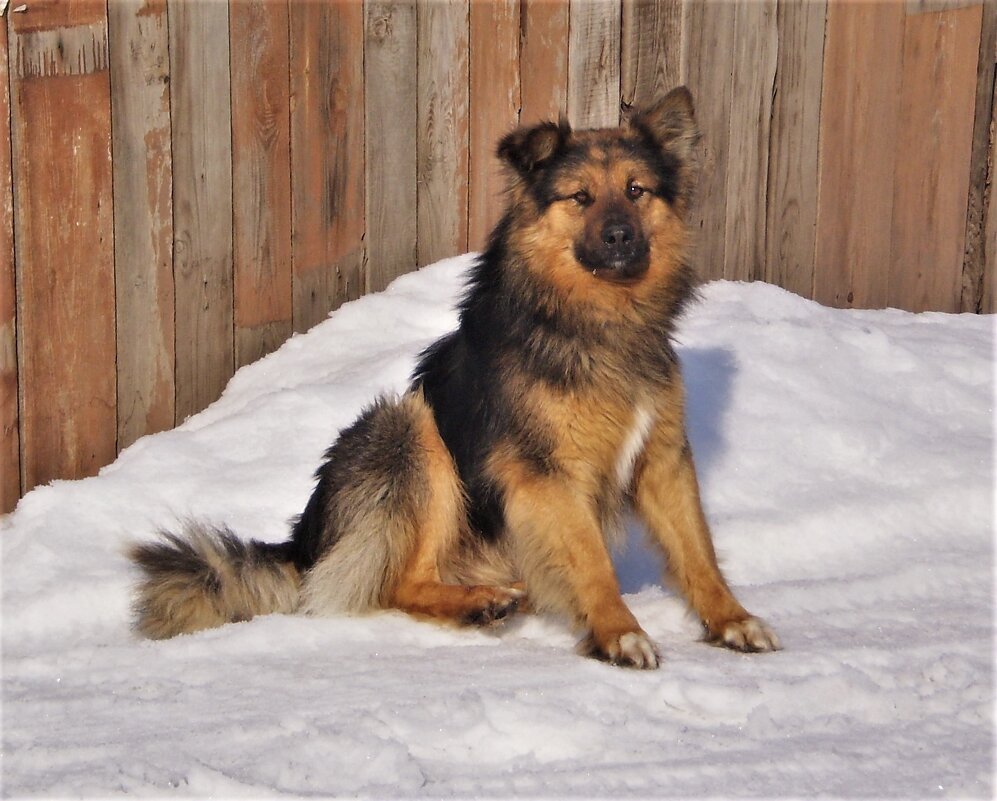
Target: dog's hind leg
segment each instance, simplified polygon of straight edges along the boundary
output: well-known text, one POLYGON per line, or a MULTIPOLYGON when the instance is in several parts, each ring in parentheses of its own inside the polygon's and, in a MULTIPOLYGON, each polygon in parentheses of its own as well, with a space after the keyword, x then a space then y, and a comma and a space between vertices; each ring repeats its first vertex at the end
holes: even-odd
POLYGON ((425 413, 419 416, 418 438, 423 460, 424 491, 411 521, 413 532, 411 552, 395 583, 389 605, 418 617, 460 624, 487 625, 502 621, 516 611, 524 592, 509 586, 445 584, 440 574, 452 572, 448 569, 459 552, 459 540, 466 531, 465 499, 452 457, 442 441, 430 410, 425 406, 425 413))

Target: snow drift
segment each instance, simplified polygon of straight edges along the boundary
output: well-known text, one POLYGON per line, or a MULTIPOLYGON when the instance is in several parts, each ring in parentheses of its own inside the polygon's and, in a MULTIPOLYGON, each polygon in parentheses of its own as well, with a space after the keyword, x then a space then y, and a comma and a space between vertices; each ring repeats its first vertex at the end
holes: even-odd
POLYGON ((454 305, 470 256, 438 263, 343 308, 269 357, 236 373, 221 400, 173 431, 143 438, 94 479, 55 483, 30 492, 2 523, 3 794, 26 795, 481 797, 712 796, 993 796, 993 317, 829 310, 770 286, 713 282, 680 326, 679 348, 689 395, 690 431, 707 511, 728 578, 745 605, 771 622, 786 645, 782 653, 748 656, 706 646, 678 598, 658 583, 660 565, 635 524, 617 563, 628 604, 664 653, 660 671, 624 671, 573 655, 574 636, 558 618, 520 617, 498 633, 441 629, 394 613, 336 620, 273 616, 164 642, 138 641, 129 630, 129 593, 136 576, 122 554, 124 545, 188 516, 228 524, 245 536, 280 541, 312 490, 312 473, 329 441, 379 392, 402 389, 419 350, 456 324, 454 305))

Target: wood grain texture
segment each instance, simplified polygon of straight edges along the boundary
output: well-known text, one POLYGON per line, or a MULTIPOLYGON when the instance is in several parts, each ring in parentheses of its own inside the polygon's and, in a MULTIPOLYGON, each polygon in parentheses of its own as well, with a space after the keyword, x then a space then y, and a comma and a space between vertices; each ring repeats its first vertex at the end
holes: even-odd
POLYGON ((418 263, 422 265, 467 251, 468 197, 468 151, 469 107, 468 86, 469 8, 467 0, 441 0, 436 2, 419 6, 418 19, 419 53, 432 55, 427 64, 420 58, 418 81, 418 263))
POLYGON ((888 298, 888 304, 913 311, 930 309, 952 312, 960 310, 967 207, 982 6, 910 16, 906 20, 904 35, 903 68, 893 206, 892 243, 888 298))
POLYGON ((13 212, 9 84, 8 71, 8 37, 6 21, 0 18, 0 514, 5 514, 13 509, 20 496, 20 451, 16 324, 16 298, 13 235, 13 212))
MULTIPOLYGON (((93 25, 106 25, 106 0, 33 0, 29 3, 25 0, 9 3, 7 10, 8 15, 19 36, 40 31, 66 30, 93 25), (20 5, 26 5, 24 12, 13 12, 20 5)), ((70 68, 63 64, 63 69, 70 68)))
POLYGON ((568 0, 522 0, 520 19, 520 74, 521 96, 520 124, 526 125, 547 120, 555 121, 563 114, 567 114, 567 85, 569 10, 568 0))
POLYGON ((331 310, 363 293, 366 287, 364 237, 365 230, 364 185, 363 5, 346 0, 330 2, 290 3, 291 47, 291 97, 293 300, 293 330, 301 332, 324 320, 331 310))
POLYGON ((983 278, 983 287, 980 308, 981 312, 991 314, 997 312, 997 247, 997 202, 994 197, 997 165, 997 87, 995 87, 991 108, 990 137, 988 156, 988 175, 984 197, 985 220, 983 234, 984 265, 983 278))
POLYGON ((899 3, 852 4, 831 2, 828 7, 821 105, 818 205, 814 289, 814 298, 827 306, 881 308, 887 303, 887 279, 890 260, 893 187, 898 122, 904 12, 899 3))
POLYGON ((683 0, 626 0, 623 4, 622 29, 622 101, 625 107, 648 106, 671 89, 682 84, 682 50, 683 0))
POLYGON ((817 207, 818 147, 826 4, 825 0, 790 0, 778 4, 779 47, 773 96, 769 147, 765 279, 807 298, 813 297, 814 259, 817 207))
POLYGON ((621 85, 620 66, 621 44, 621 9, 618 3, 587 0, 569 0, 569 28, 567 114, 570 124, 577 128, 597 128, 618 126, 621 110, 621 85))
POLYGON ((394 278, 416 268, 417 192, 416 176, 417 104, 417 11, 415 2, 368 2, 365 7, 364 74, 365 109, 365 132, 366 243, 368 258, 367 291, 382 291, 394 278))
POLYGON ((82 2, 73 12, 93 11, 92 21, 69 28, 46 28, 29 15, 11 15, 10 72, 14 177, 14 231, 17 289, 17 340, 21 398, 22 486, 25 491, 55 478, 76 478, 92 474, 114 458, 116 434, 115 353, 110 100, 106 16, 82 2))
POLYGON ((199 411, 219 397, 234 369, 232 270, 232 173, 228 4, 169 0, 172 137, 174 185, 174 265, 176 304, 176 413, 178 422, 199 411))
POLYGON ((988 156, 990 141, 990 125, 997 68, 997 3, 985 3, 983 8, 976 88, 972 152, 971 159, 960 309, 965 312, 980 312, 983 304, 983 287, 987 242, 984 236, 987 210, 985 202, 985 191, 988 175, 988 156))
POLYGON ((731 280, 756 280, 764 278, 767 253, 765 237, 766 230, 767 184, 772 104, 778 53, 778 37, 776 0, 759 0, 755 2, 738 4, 735 25, 735 44, 729 122, 724 277, 731 280))
POLYGON ((169 42, 166 0, 119 0, 108 5, 109 17, 113 157, 115 297, 117 352, 117 402, 118 450, 125 448, 141 436, 173 427, 175 420, 175 334, 173 269, 172 178, 169 72, 169 42))
POLYGON ((693 95, 698 123, 703 134, 700 150, 701 175, 697 201, 691 210, 690 221, 696 235, 694 262, 701 277, 710 280, 724 277, 727 213, 727 200, 726 196, 732 80, 736 4, 730 3, 693 3, 687 5, 684 20, 683 44, 685 81, 693 95))
POLYGON ((291 335, 292 319, 290 104, 288 73, 288 5, 264 0, 240 0, 230 5, 232 106, 233 260, 235 343, 235 367, 255 361, 276 348, 291 335))
POLYGON ((496 2, 473 2, 470 7, 470 97, 469 132, 469 206, 468 249, 479 251, 484 248, 490 231, 498 221, 502 210, 502 190, 506 180, 495 151, 498 140, 517 125, 520 105, 519 60, 520 0, 496 0, 496 2))
POLYGON ((981 0, 904 0, 906 13, 910 15, 935 12, 977 6, 981 4, 981 0))

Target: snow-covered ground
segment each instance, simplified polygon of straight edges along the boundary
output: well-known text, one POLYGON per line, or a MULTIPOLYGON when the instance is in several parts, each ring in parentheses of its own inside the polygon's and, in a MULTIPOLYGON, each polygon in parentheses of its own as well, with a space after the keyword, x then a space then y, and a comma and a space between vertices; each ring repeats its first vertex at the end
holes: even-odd
POLYGON ((993 448, 994 318, 988 317, 829 310, 765 284, 710 283, 680 329, 680 350, 689 392, 690 428, 707 510, 729 579, 745 605, 774 624, 786 650, 750 657, 703 645, 681 601, 658 583, 659 565, 634 524, 627 550, 617 560, 627 600, 666 658, 660 671, 631 672, 575 656, 573 634, 556 618, 519 617, 500 633, 440 629, 395 613, 352 619, 264 618, 166 642, 138 641, 129 631, 129 595, 134 576, 121 547, 185 516, 226 522, 245 535, 278 541, 311 492, 311 475, 328 443, 378 391, 403 388, 417 351, 455 324, 453 306, 469 257, 431 266, 338 311, 326 322, 236 375, 221 400, 174 431, 141 439, 96 478, 36 488, 2 524, 3 792, 5 796, 185 796, 548 797, 759 796, 991 797, 994 790, 993 448))

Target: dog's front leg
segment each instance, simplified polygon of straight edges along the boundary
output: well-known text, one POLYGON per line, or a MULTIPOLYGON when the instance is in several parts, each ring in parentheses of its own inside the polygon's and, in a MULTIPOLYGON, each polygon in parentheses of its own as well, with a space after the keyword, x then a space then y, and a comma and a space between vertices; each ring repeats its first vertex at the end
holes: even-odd
POLYGON ((569 613, 590 632, 580 645, 581 652, 619 665, 646 669, 658 667, 658 655, 654 645, 622 600, 617 579, 595 514, 564 479, 529 476, 510 482, 506 487, 506 518, 509 534, 513 539, 528 592, 538 607, 569 613))
POLYGON ((664 549, 671 577, 702 621, 711 642, 744 651, 772 651, 781 648, 778 638, 766 624, 749 614, 734 597, 718 566, 708 525, 702 509, 693 459, 682 424, 659 424, 652 432, 635 474, 634 495, 636 508, 653 536, 664 549))

